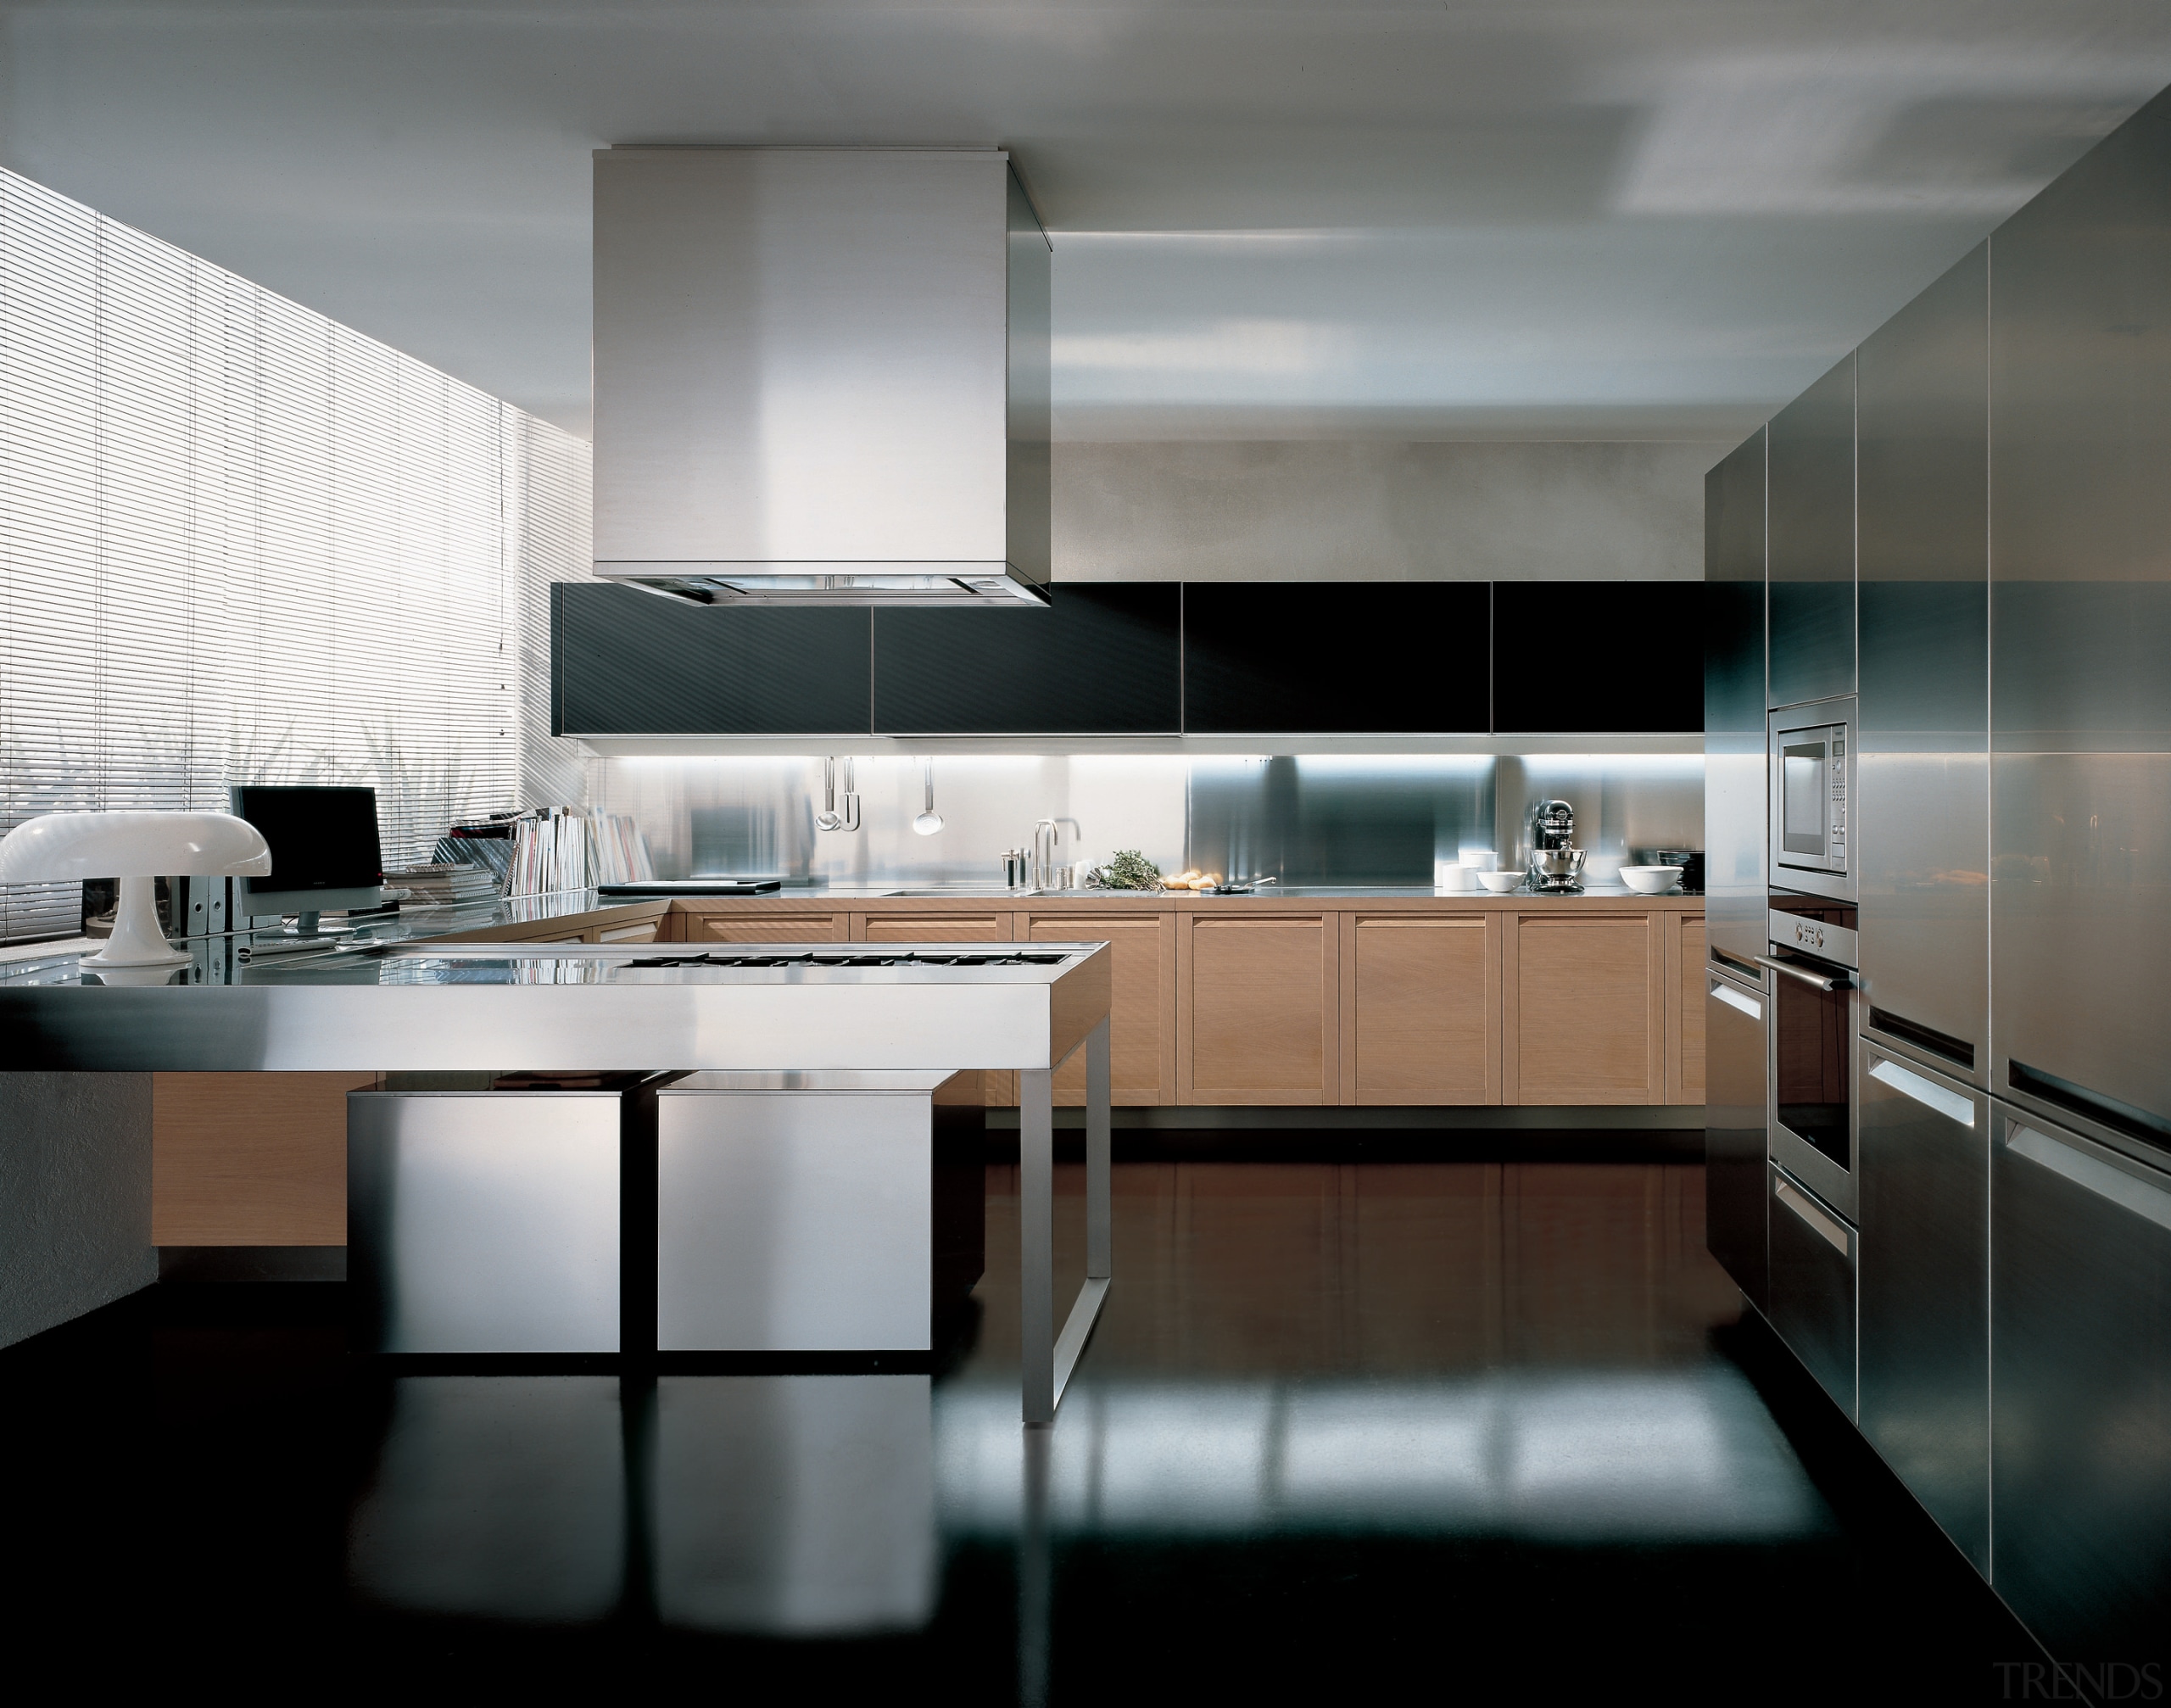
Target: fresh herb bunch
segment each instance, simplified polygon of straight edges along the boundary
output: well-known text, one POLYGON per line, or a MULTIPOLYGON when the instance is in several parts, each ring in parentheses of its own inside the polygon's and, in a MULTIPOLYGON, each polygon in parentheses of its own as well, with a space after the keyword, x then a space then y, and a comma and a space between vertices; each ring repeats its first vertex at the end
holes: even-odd
POLYGON ((1157 890, 1162 885, 1159 868, 1138 850, 1119 850, 1095 874, 1102 887, 1119 890, 1157 890))

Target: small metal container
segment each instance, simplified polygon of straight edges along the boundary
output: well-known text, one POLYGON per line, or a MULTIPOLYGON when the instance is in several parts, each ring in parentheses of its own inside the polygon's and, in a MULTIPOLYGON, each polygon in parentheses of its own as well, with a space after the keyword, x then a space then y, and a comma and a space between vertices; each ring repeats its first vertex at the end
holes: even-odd
POLYGON ((1025 886, 1030 857, 1024 849, 1006 850, 1002 855, 1004 879, 1007 887, 1016 889, 1025 886))

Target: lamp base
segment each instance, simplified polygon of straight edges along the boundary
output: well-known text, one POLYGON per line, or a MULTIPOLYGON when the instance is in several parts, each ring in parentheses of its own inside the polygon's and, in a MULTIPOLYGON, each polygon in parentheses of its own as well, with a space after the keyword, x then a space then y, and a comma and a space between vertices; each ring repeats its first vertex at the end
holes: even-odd
POLYGON ((154 876, 120 878, 114 929, 106 947, 79 963, 84 968, 169 968, 188 963, 192 958, 187 952, 173 949, 165 940, 157 916, 154 876))

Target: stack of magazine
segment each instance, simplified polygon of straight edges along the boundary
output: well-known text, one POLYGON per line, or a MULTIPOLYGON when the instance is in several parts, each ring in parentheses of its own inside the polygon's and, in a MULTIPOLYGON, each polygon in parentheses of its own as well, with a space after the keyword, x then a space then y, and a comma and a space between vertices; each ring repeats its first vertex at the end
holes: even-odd
POLYGON ((408 889, 411 897, 403 905, 409 908, 490 905, 497 900, 498 888, 495 879, 485 867, 457 860, 387 870, 386 883, 408 889))

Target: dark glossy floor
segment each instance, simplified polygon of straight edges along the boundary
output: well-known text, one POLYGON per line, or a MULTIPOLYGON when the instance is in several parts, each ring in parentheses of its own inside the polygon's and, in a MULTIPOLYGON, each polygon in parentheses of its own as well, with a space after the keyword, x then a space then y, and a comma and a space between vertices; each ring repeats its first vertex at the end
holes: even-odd
POLYGON ((0 1355, 8 1467, 5 1610, 15 1638, 112 1677, 133 1669, 252 1695, 275 1689, 344 1698, 521 1686, 550 1694, 651 1683, 754 1701, 901 1692, 945 1701, 1574 1700, 1600 1693, 1682 1702, 1997 1700, 1996 1661, 2034 1656, 2025 1637, 1753 1319, 1701 1248, 1701 1168, 1693 1163, 1404 1161, 1338 1163, 1131 1161, 1116 1173, 1118 1282, 1055 1429, 1023 1432, 1015 1385, 1014 1170, 988 1169, 989 1271, 959 1343, 936 1374, 669 1376, 622 1387, 614 1371, 387 1376, 344 1354, 338 1286, 165 1286, 0 1355))

